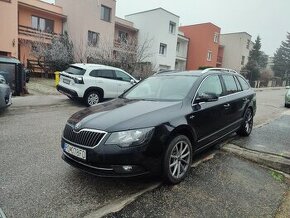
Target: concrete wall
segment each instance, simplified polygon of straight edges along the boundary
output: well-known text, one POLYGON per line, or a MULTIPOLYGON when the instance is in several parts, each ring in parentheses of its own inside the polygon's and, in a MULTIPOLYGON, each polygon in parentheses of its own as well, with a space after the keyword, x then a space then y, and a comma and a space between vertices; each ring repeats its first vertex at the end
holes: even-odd
POLYGON ((6 52, 10 53, 9 55, 17 58, 18 56, 18 34, 17 13, 17 1, 15 0, 11 0, 11 2, 0 1, 0 27, 1 31, 0 36, 0 52, 6 52))
POLYGON ((139 34, 138 39, 139 43, 144 43, 144 41, 149 40, 151 45, 148 52, 151 57, 146 59, 145 61, 151 62, 153 66, 155 71, 166 68, 171 69, 175 69, 176 51, 177 38, 179 22, 179 17, 161 8, 152 10, 138 13, 126 16, 126 19, 134 23, 134 26, 139 29, 139 34), (167 48, 166 55, 159 54, 160 43, 166 44, 167 48), (170 21, 176 23, 175 33, 173 34, 169 32, 169 27, 170 21))
POLYGON ((114 0, 75 0, 56 0, 56 4, 62 7, 65 15, 67 15, 67 22, 65 23, 64 28, 68 33, 72 40, 76 51, 75 57, 76 56, 77 61, 86 62, 87 55, 86 52, 88 49, 88 31, 91 31, 99 33, 100 39, 99 45, 113 46, 114 37, 115 19, 115 15, 116 1, 114 0), (111 22, 108 22, 101 20, 101 5, 111 8, 111 22))
POLYGON ((190 39, 189 44, 189 48, 187 64, 187 70, 195 70, 202 66, 209 66, 216 67, 217 63, 218 50, 219 44, 218 42, 214 42, 214 37, 216 33, 220 35, 220 28, 212 23, 202 23, 204 24, 199 24, 187 26, 181 26, 179 29, 184 33, 186 37, 190 39), (212 51, 212 57, 211 62, 207 60, 208 51, 212 51))
POLYGON ((239 71, 243 68, 242 67, 246 65, 248 60, 249 52, 253 45, 251 41, 251 35, 245 32, 242 32, 238 33, 220 34, 220 42, 224 47, 223 63, 222 66, 226 68, 230 68, 239 71), (242 56, 245 56, 245 60, 243 65, 241 62, 242 62, 242 56), (248 49, 247 46, 248 40, 250 40, 250 44, 248 49))

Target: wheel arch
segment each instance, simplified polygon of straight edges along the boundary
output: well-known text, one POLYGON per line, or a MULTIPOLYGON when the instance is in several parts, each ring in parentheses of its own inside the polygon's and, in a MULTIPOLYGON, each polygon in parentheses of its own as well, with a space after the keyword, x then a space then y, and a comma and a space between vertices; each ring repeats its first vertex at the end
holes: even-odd
POLYGON ((193 149, 196 144, 197 138, 197 136, 195 132, 190 126, 186 125, 181 125, 177 127, 170 133, 166 144, 168 145, 172 139, 178 135, 185 135, 191 142, 193 149))
POLYGON ((90 87, 87 89, 86 90, 84 94, 84 97, 86 97, 89 93, 93 91, 98 91, 96 92, 100 93, 101 96, 99 97, 104 98, 104 90, 102 88, 98 87, 90 87))

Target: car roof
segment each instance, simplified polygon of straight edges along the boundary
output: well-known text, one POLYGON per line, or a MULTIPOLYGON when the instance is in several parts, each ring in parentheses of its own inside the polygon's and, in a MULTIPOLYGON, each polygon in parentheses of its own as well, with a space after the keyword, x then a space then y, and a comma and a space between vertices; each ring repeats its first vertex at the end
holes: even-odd
POLYGON ((203 76, 207 76, 214 73, 227 74, 233 75, 237 75, 242 76, 242 75, 232 70, 220 68, 213 68, 209 71, 199 70, 181 71, 166 71, 160 72, 155 74, 155 76, 196 76, 198 77, 203 76))
POLYGON ((16 64, 20 64, 21 62, 17 59, 13 57, 1 56, 0 57, 0 62, 11 63, 16 64))
POLYGON ((89 69, 93 69, 91 68, 98 69, 108 69, 117 70, 121 70, 121 69, 110 66, 98 64, 93 64, 79 63, 75 63, 77 64, 72 64, 69 66, 73 66, 81 68, 86 70, 89 69))

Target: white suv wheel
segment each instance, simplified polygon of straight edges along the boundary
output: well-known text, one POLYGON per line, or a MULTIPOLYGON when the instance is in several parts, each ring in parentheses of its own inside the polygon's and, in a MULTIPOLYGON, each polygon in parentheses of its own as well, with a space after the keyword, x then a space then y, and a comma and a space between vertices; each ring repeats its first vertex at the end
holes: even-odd
POLYGON ((93 92, 92 92, 88 94, 86 100, 87 105, 90 106, 97 104, 100 102, 100 98, 98 94, 99 93, 93 92))

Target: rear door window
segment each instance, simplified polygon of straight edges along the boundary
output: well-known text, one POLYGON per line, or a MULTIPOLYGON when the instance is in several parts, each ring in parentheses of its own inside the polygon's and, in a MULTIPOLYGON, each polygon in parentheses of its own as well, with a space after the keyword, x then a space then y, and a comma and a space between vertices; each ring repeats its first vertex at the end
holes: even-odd
POLYGON ((234 76, 235 81, 238 89, 238 91, 242 91, 243 90, 241 86, 241 85, 236 76, 234 76))
POLYGON ((224 80, 226 91, 227 96, 229 94, 230 94, 238 92, 238 90, 234 77, 231 75, 222 75, 223 80, 224 80))
POLYGON ((94 70, 90 72, 90 76, 95 77, 97 77, 109 79, 115 79, 115 77, 114 70, 109 70, 103 69, 101 70, 94 70))

